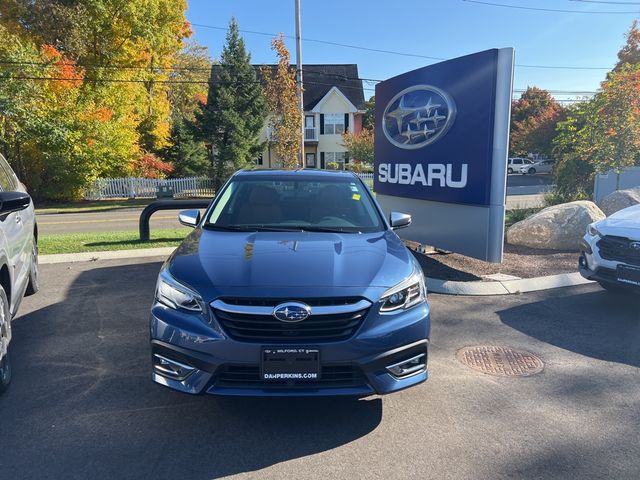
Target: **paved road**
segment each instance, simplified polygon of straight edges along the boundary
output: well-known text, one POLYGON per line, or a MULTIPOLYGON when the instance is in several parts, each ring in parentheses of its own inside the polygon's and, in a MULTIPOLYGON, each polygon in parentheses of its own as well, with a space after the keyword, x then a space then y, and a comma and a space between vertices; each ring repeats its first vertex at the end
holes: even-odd
POLYGON ((429 382, 391 396, 362 399, 223 399, 186 396, 153 384, 149 377, 147 314, 160 261, 133 265, 107 262, 43 266, 43 289, 37 296, 26 298, 13 329, 14 384, 0 400, 0 479, 175 479, 206 480, 226 476, 237 478, 401 479, 570 479, 640 479, 640 312, 635 299, 610 296, 594 285, 505 297, 452 297, 431 295, 433 323, 429 382), (457 362, 455 352, 463 346, 479 344, 508 345, 527 349, 543 358, 544 372, 528 378, 499 378, 475 372, 457 362))
MULTIPOLYGON (((47 214, 38 216, 38 226, 40 234, 77 233, 96 232, 119 231, 138 230, 138 224, 142 208, 127 208, 118 210, 84 213, 47 214)), ((150 229, 175 228, 181 226, 177 220, 178 210, 158 211, 151 216, 150 229)))
POLYGON ((553 184, 553 176, 549 174, 536 174, 532 175, 512 174, 507 176, 507 186, 510 187, 538 186, 547 186, 553 184))

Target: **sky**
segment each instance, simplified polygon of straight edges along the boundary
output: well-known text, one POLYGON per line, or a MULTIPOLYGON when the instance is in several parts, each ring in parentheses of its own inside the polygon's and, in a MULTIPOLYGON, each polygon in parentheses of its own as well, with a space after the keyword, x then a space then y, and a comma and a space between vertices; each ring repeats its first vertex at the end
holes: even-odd
MULTIPOLYGON (((559 99, 579 98, 580 94, 559 92, 594 92, 617 60, 616 54, 625 41, 624 35, 635 18, 640 18, 640 1, 626 0, 488 0, 484 3, 461 0, 301 0, 302 34, 302 64, 333 63, 357 63, 360 78, 383 80, 434 63, 439 60, 397 54, 399 53, 447 59, 491 48, 514 47, 516 54, 514 86, 515 95, 528 86, 537 86, 551 91, 559 99), (393 54, 319 43, 312 40, 319 40, 374 49, 398 52, 393 54), (586 69, 564 68, 538 68, 542 67, 590 67, 586 69), (567 11, 537 11, 530 8, 567 11), (500 7, 494 4, 506 5, 525 8, 500 7), (617 14, 601 12, 639 12, 617 14)), ((275 34, 281 32, 292 37, 295 33, 294 0, 188 0, 187 16, 192 25, 195 41, 208 47, 211 57, 217 59, 225 42, 225 30, 231 17, 235 15, 253 63, 275 63, 276 57, 270 46, 271 36, 248 32, 275 34)), ((373 96, 374 82, 364 82, 365 98, 373 96)), ((295 62, 295 43, 293 38, 286 38, 287 45, 295 62)))

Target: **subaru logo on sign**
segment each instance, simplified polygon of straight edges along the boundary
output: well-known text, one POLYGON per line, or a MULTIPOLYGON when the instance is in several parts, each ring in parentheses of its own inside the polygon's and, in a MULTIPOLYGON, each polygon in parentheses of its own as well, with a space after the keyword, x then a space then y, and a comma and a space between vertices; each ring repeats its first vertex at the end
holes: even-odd
POLYGON ((640 242, 632 242, 630 245, 632 249, 636 250, 640 250, 640 242))
POLYGON ((437 87, 426 85, 416 85, 405 89, 395 95, 387 105, 382 116, 382 127, 385 137, 395 146, 402 149, 418 149, 433 143, 445 135, 454 123, 456 112, 455 102, 451 96, 437 87))
POLYGON ((306 304, 298 302, 286 302, 275 307, 272 313, 274 317, 283 322, 293 323, 302 321, 309 317, 311 313, 311 308, 306 304))

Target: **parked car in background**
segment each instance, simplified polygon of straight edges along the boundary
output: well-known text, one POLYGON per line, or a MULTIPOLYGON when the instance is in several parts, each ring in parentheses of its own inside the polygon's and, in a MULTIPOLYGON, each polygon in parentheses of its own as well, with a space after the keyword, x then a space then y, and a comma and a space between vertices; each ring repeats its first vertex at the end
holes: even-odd
POLYGON ((517 158, 508 158, 507 173, 510 174, 519 171, 522 166, 532 165, 534 162, 533 160, 526 158, 515 157, 517 158))
POLYGON ((543 160, 530 164, 524 165, 518 170, 522 174, 550 173, 552 172, 556 160, 543 160))
POLYGON ((297 396, 386 394, 416 385, 427 379, 427 349, 430 332, 430 315, 422 269, 394 231, 411 224, 411 216, 393 212, 388 220, 363 182, 353 173, 310 170, 296 171, 257 170, 236 172, 224 186, 201 219, 198 209, 180 213, 180 222, 195 228, 161 268, 150 318, 153 378, 156 382, 185 393, 259 396, 274 395, 297 396))
POLYGON ((11 321, 18 309, 23 297, 38 292, 38 265, 37 228, 34 207, 30 197, 3 156, 0 154, 0 394, 7 389, 11 379, 10 347, 11 333, 11 321))
POLYGON ((633 290, 640 293, 640 204, 626 208, 615 213, 603 220, 590 224, 582 241, 582 251, 579 261, 580 272, 584 278, 598 281, 605 289, 614 291, 633 290))

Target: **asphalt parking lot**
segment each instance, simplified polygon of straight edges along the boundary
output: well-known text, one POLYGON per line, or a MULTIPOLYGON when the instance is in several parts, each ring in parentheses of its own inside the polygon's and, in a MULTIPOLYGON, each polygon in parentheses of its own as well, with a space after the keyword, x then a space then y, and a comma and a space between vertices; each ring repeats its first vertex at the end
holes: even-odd
POLYGON ((362 399, 227 399, 186 396, 155 385, 150 380, 147 316, 160 261, 106 261, 42 266, 42 291, 25 299, 13 329, 14 381, 6 395, 0 397, 0 479, 208 479, 230 476, 250 478, 436 478, 440 479, 517 478, 597 478, 636 479, 640 477, 640 312, 638 297, 614 297, 592 285, 504 297, 455 297, 430 295, 433 319, 429 382, 391 396, 362 399), (530 350, 544 360, 544 371, 531 377, 505 378, 481 374, 457 362, 456 350, 469 345, 506 345, 530 350))

